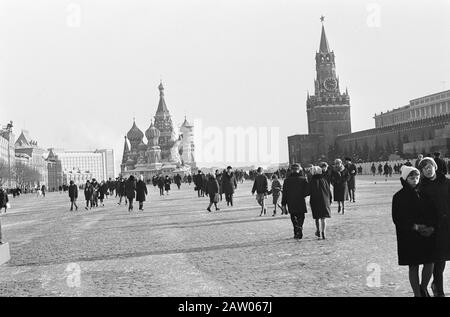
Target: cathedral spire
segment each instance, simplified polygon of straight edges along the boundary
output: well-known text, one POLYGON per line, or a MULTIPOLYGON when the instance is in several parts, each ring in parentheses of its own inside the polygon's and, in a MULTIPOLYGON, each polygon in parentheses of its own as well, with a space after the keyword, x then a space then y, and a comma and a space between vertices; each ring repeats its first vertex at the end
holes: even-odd
POLYGON ((330 51, 329 46, 326 35, 323 23, 324 19, 324 16, 321 16, 322 28, 322 30, 320 44, 319 52, 324 53, 329 53, 330 51))
POLYGON ((158 88, 160 92, 160 98, 156 114, 164 113, 168 113, 169 112, 166 105, 164 97, 164 88, 161 80, 159 87, 158 85, 158 88))

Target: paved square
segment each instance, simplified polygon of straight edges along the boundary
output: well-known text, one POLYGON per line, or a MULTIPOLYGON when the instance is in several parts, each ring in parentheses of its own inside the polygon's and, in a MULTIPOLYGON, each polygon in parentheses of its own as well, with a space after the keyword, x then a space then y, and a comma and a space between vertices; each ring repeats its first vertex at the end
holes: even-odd
MULTIPOLYGON (((252 183, 239 184, 235 197, 235 207, 227 207, 225 202, 219 203, 220 211, 207 213, 208 198, 198 198, 191 185, 183 184, 181 190, 173 189, 168 196, 160 197, 157 189, 149 185, 149 193, 144 212, 129 214, 125 205, 118 206, 115 198, 106 199, 104 206, 86 212, 82 199, 78 211, 70 212, 68 194, 50 193, 44 198, 26 194, 11 200, 12 208, 1 217, 4 239, 10 243, 11 260, 0 267, 0 295, 6 296, 412 296, 408 280, 408 269, 397 265, 395 229, 391 217, 392 195, 401 187, 397 175, 385 182, 383 177, 359 176, 357 180, 357 203, 347 203, 345 215, 337 214, 337 205, 333 202, 331 218, 327 222, 327 240, 318 240, 314 235, 315 229, 310 210, 306 216, 304 238, 299 241, 294 240, 292 226, 289 216, 271 216, 272 206, 268 210, 270 214, 259 218, 259 207, 250 192, 252 183)), ((446 290, 450 291, 448 268, 445 275, 446 290)))

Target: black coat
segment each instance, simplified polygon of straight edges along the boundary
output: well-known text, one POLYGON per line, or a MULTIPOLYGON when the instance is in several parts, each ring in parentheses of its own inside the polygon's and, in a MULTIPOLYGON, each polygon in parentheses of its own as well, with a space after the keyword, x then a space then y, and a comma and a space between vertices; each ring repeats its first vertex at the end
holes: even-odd
POLYGON ((444 174, 444 175, 447 174, 447 165, 445 161, 443 159, 439 158, 434 158, 434 160, 437 166, 437 170, 444 174))
POLYGON ((233 194, 236 187, 237 187, 237 183, 235 175, 232 171, 229 176, 228 173, 223 173, 222 176, 222 189, 223 193, 228 194, 233 194))
POLYGON ((134 199, 135 197, 136 183, 134 179, 128 179, 125 183, 125 193, 127 198, 130 199, 134 199))
POLYGON ((207 183, 207 194, 211 197, 215 197, 213 196, 217 193, 219 193, 219 186, 218 181, 214 178, 210 177, 207 183))
POLYGON ((86 200, 91 200, 93 195, 94 189, 92 185, 93 184, 86 184, 84 190, 85 201, 86 200))
POLYGON ((288 209, 291 214, 296 214, 307 213, 307 209, 305 201, 305 197, 310 194, 310 188, 309 184, 306 179, 306 178, 297 173, 291 173, 289 177, 285 179, 283 186, 282 199, 282 205, 284 206, 288 205, 288 209))
POLYGON ((193 178, 194 183, 196 187, 200 188, 198 189, 202 188, 203 181, 202 180, 202 174, 195 174, 193 178))
POLYGON ((73 200, 73 199, 77 199, 78 197, 78 186, 75 184, 71 185, 69 185, 68 193, 70 198, 73 200))
POLYGON ((136 185, 136 200, 140 202, 142 202, 146 200, 146 196, 148 193, 146 184, 144 181, 138 180, 137 184, 136 185))
POLYGON ((413 189, 401 178, 403 188, 393 196, 392 207, 392 215, 393 221, 396 227, 398 261, 399 265, 415 265, 435 262, 437 258, 436 249, 436 233, 428 237, 424 237, 417 232, 413 230, 414 224, 422 224, 436 228, 437 216, 437 212, 431 199, 423 192, 419 188, 413 189))
POLYGON ((171 178, 168 178, 164 179, 164 186, 166 191, 169 191, 171 188, 171 183, 172 183, 170 179, 171 178))
POLYGON ((331 175, 331 183, 333 186, 333 193, 334 201, 342 201, 349 200, 348 193, 348 186, 347 182, 348 182, 350 176, 348 170, 344 168, 344 170, 340 172, 335 169, 332 170, 331 175))
POLYGON ((99 199, 103 200, 104 199, 107 192, 108 188, 105 182, 104 184, 100 184, 99 189, 99 199))
POLYGON ((252 190, 252 195, 255 191, 259 194, 266 193, 268 192, 268 182, 267 177, 263 174, 259 175, 257 175, 254 181, 253 187, 252 190))
POLYGON ((349 178, 347 182, 348 188, 349 190, 354 189, 355 189, 355 177, 357 173, 357 169, 355 164, 351 163, 346 165, 346 168, 349 173, 349 178))
POLYGON ((436 236, 437 252, 439 260, 450 260, 450 187, 450 181, 445 175, 438 171, 436 179, 432 181, 424 177, 422 178, 418 188, 423 192, 429 197, 430 197, 437 209, 437 227, 436 236))
POLYGON ((2 189, 1 191, 0 189, 0 208, 5 208, 7 203, 8 203, 9 199, 8 198, 7 192, 6 191, 2 189))
POLYGON ((320 174, 318 175, 313 175, 311 179, 310 186, 310 203, 313 219, 330 218, 330 206, 332 199, 332 197, 329 183, 326 179, 325 175, 320 174))

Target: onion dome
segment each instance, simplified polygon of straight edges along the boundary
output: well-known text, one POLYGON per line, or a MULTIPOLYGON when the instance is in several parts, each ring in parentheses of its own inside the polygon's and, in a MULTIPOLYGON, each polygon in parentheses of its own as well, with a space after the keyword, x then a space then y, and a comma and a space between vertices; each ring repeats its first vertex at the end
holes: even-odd
POLYGON ((133 121, 133 125, 131 129, 128 131, 127 136, 127 137, 131 142, 136 141, 140 141, 142 140, 144 135, 142 131, 137 127, 135 121, 133 121))
POLYGON ((147 140, 150 140, 155 138, 159 138, 161 133, 158 129, 154 126, 153 121, 152 121, 150 126, 145 133, 147 140))
POLYGON ((194 126, 188 122, 186 118, 186 117, 185 115, 185 119, 182 125, 182 127, 190 128, 194 126))

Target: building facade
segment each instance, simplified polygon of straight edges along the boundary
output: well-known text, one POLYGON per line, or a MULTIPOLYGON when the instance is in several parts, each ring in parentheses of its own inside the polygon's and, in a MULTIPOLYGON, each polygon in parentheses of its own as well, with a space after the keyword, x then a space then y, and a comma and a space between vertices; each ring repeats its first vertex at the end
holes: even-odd
POLYGON ((0 182, 5 185, 9 187, 13 186, 12 171, 14 167, 15 163, 15 158, 14 141, 15 137, 12 131, 12 122, 11 122, 5 126, 0 128, 0 182))

